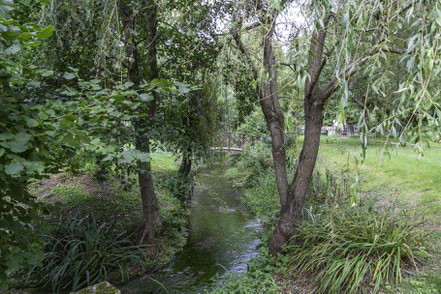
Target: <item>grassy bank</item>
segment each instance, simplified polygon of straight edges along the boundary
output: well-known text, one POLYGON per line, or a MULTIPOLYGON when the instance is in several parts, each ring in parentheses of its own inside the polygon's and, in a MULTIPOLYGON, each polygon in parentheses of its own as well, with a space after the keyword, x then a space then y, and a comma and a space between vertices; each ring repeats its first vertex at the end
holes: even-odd
POLYGON ((24 279, 18 280, 18 286, 43 286, 54 291, 77 289, 96 280, 106 279, 112 283, 117 283, 160 268, 167 264, 186 243, 186 225, 189 212, 183 208, 181 201, 174 195, 173 184, 178 167, 178 163, 175 157, 168 153, 152 153, 152 167, 160 209, 160 214, 163 224, 155 239, 144 245, 138 246, 140 238, 140 224, 142 216, 142 207, 136 175, 112 176, 99 180, 90 174, 73 175, 66 173, 57 174, 43 181, 32 185, 31 192, 43 203, 51 206, 47 219, 50 225, 44 233, 46 243, 44 268, 37 267, 27 273, 27 284, 23 285, 24 279), (90 248, 101 255, 101 263, 87 255, 83 256, 79 249, 86 251, 90 248), (92 273, 81 272, 95 263, 100 276, 93 276, 92 273), (60 252, 63 260, 56 261, 51 257, 60 252), (60 242, 50 243, 54 235, 60 242), (61 279, 62 276, 71 277, 66 280, 61 279), (118 252, 117 246, 122 247, 118 252), (51 288, 56 284, 58 288, 51 288))
MULTIPOLYGON (((358 138, 340 139, 322 137, 316 170, 311 186, 306 206, 305 215, 316 215, 317 211, 323 212, 323 208, 318 205, 337 194, 345 195, 356 192, 360 203, 365 200, 374 201, 376 214, 372 222, 362 225, 367 226, 375 225, 379 219, 386 218, 389 223, 388 228, 397 232, 418 230, 424 234, 424 241, 427 251, 432 255, 414 269, 404 268, 402 281, 398 287, 384 282, 380 287, 382 292, 397 293, 439 293, 441 289, 441 222, 441 178, 440 169, 441 149, 438 145, 427 149, 421 156, 413 146, 399 147, 395 144, 386 144, 380 140, 370 140, 366 155, 366 159, 362 164, 360 159, 362 154, 358 138), (404 220, 410 224, 406 229, 394 226, 404 220)), ((233 168, 226 172, 236 184, 245 188, 244 201, 251 210, 273 224, 277 216, 278 198, 272 172, 269 146, 252 147, 247 153, 232 156, 233 168)), ((299 281, 308 281, 308 275, 297 276, 293 271, 284 271, 282 266, 273 266, 268 275, 273 280, 283 277, 278 284, 279 290, 273 289, 275 293, 285 293, 284 287, 298 287, 299 281), (283 286, 286 282, 288 286, 283 286)), ((291 145, 286 152, 294 158, 300 150, 302 141, 300 137, 298 147, 291 145)), ((328 218, 325 220, 334 226, 340 221, 347 225, 348 221, 328 218)), ((419 249, 419 243, 414 243, 409 236, 405 241, 415 245, 416 253, 419 249)), ((302 251, 293 250, 292 255, 299 259, 302 251)), ((318 288, 324 283, 322 278, 314 283, 318 288)), ((295 168, 294 164, 288 168, 291 178, 295 168)), ((323 227, 310 227, 305 234, 323 227)), ((360 218, 356 224, 361 224, 365 218, 360 218)), ((254 274, 250 273, 244 276, 243 281, 247 281, 247 276, 254 274)), ((326 243, 319 243, 317 248, 323 247, 326 243)), ((364 230, 361 226, 359 231, 353 233, 358 234, 364 230)), ((323 287, 322 291, 330 291, 330 288, 323 287)), ((235 283, 241 283, 242 279, 235 279, 235 283)), ((269 266, 277 261, 266 262, 269 266)), ((316 250, 310 247, 302 250, 316 250)), ((368 284, 366 290, 374 287, 368 284)), ((342 231, 349 230, 345 225, 342 231)), ((363 216, 364 211, 358 213, 363 216)), ((338 212, 342 214, 341 207, 338 212)), ((347 213, 353 215, 354 211, 347 213)), ((371 238, 367 236, 366 242, 371 238)), ((332 262, 338 262, 334 258, 332 262)), ((290 268, 300 265, 296 264, 290 268)))

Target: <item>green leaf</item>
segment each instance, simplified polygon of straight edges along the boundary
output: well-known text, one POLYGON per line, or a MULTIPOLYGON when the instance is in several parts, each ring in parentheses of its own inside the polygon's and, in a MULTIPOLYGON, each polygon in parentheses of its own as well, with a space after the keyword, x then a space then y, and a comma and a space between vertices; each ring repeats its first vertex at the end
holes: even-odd
POLYGON ((405 91, 410 88, 406 87, 404 88, 402 88, 394 92, 395 93, 400 93, 405 91))
POLYGON ((21 33, 17 38, 19 41, 24 42, 28 41, 29 40, 33 37, 33 34, 29 32, 23 32, 25 33, 21 33))
POLYGON ((175 82, 175 83, 178 87, 178 92, 182 94, 185 94, 191 91, 191 86, 187 84, 179 82, 175 82))
POLYGON ((69 129, 75 127, 75 123, 68 119, 64 118, 60 120, 59 124, 61 129, 69 129))
POLYGON ((38 161, 33 161, 28 165, 27 169, 27 173, 36 173, 41 174, 43 172, 44 168, 44 162, 38 161))
POLYGON ((55 30, 55 28, 51 25, 49 25, 49 26, 41 30, 37 35, 40 40, 46 40, 51 37, 55 30))
POLYGON ((147 93, 142 93, 144 94, 140 94, 140 99, 144 102, 149 102, 153 100, 153 96, 151 94, 147 93))
POLYGON ((150 155, 149 153, 139 152, 140 153, 136 154, 136 158, 140 161, 145 163, 150 162, 150 155))
POLYGON ((16 161, 11 162, 13 163, 8 164, 5 168, 5 173, 9 175, 14 175, 20 173, 23 169, 24 168, 22 164, 16 161))
POLYGON ((437 9, 436 10, 436 18, 435 18, 438 25, 441 26, 441 11, 437 9))
POLYGON ((109 115, 119 118, 122 114, 122 113, 117 111, 113 111, 109 113, 109 115))
POLYGON ((13 10, 13 4, 14 4, 12 0, 0 0, 0 17, 4 18, 8 18, 9 17, 9 13, 8 12, 13 10))
POLYGON ((128 82, 124 83, 123 87, 124 89, 128 89, 134 85, 134 83, 132 82, 128 82))
POLYGON ((4 148, 0 148, 0 157, 3 157, 1 156, 5 153, 5 149, 4 148))
POLYGON ((21 44, 17 44, 13 45, 7 48, 4 52, 5 54, 9 55, 14 54, 21 50, 22 47, 21 44))
POLYGON ((32 136, 26 133, 19 133, 14 136, 14 141, 8 142, 8 146, 12 152, 16 153, 20 153, 26 151, 30 147, 28 143, 32 138, 32 136))
POLYGON ((121 154, 123 157, 124 158, 119 161, 122 163, 129 163, 133 162, 133 161, 135 158, 132 151, 124 151, 126 152, 122 152, 121 154))
POLYGON ((55 73, 51 70, 41 69, 36 72, 39 74, 41 74, 41 76, 46 77, 52 76, 55 73))
POLYGON ((39 125, 38 121, 35 121, 37 120, 31 118, 27 118, 26 121, 28 127, 31 128, 37 127, 39 125))
POLYGON ((75 78, 75 74, 67 72, 65 72, 63 76, 64 79, 69 80, 73 79, 75 78))
POLYGON ((29 84, 27 85, 35 87, 40 87, 41 83, 37 81, 33 80, 27 83, 29 84))

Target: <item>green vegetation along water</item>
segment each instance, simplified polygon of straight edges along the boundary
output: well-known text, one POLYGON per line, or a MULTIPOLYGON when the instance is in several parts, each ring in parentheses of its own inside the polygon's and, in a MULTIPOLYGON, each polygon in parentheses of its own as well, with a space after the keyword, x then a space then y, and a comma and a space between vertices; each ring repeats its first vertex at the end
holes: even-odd
POLYGON ((216 285, 220 280, 216 277, 221 277, 227 270, 231 272, 245 272, 247 268, 247 262, 254 256, 258 255, 259 234, 263 229, 262 223, 254 216, 250 214, 240 200, 242 196, 241 191, 233 187, 231 182, 224 175, 224 167, 218 166, 202 172, 198 175, 191 206, 192 211, 191 224, 188 242, 183 250, 169 266, 151 276, 144 276, 121 287, 122 293, 202 293, 216 285), (160 285, 161 283, 167 291, 160 285))

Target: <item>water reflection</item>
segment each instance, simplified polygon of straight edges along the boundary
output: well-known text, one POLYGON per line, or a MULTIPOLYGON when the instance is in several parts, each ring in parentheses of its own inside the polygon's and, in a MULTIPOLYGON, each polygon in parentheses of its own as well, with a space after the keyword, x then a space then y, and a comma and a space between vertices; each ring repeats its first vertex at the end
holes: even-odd
POLYGON ((179 253, 174 262, 161 271, 151 276, 155 281, 145 276, 126 284, 121 289, 123 293, 166 293, 160 284, 167 288, 168 293, 202 293, 212 287, 215 282, 213 278, 218 274, 223 274, 225 269, 235 272, 242 272, 246 271, 248 261, 257 254, 257 247, 259 243, 258 233, 262 230, 263 226, 254 216, 250 215, 240 201, 241 191, 232 187, 231 183, 224 177, 222 168, 217 168, 198 175, 198 181, 192 201, 192 212, 190 232, 188 242, 181 253, 179 253))

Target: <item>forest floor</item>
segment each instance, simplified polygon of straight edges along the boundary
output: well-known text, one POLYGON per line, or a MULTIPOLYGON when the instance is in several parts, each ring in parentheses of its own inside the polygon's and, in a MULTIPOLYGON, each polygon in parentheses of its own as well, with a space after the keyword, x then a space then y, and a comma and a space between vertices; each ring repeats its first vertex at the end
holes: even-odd
MULTIPOLYGON (((31 188, 31 193, 53 207, 47 218, 53 225, 71 215, 84 215, 92 213, 99 223, 110 222, 116 222, 124 231, 137 233, 131 235, 134 244, 139 243, 139 226, 142 215, 141 200, 139 196, 139 187, 136 180, 136 175, 98 180, 88 173, 73 175, 69 173, 60 173, 40 182, 35 183, 31 188)), ((155 271, 169 263, 177 252, 185 245, 187 234, 188 211, 182 207, 181 202, 165 187, 161 184, 177 172, 178 164, 175 157, 169 153, 154 153, 152 157, 152 166, 154 178, 156 184, 156 191, 160 205, 160 215, 164 223, 157 236, 145 250, 146 257, 142 262, 130 267, 130 278, 136 277, 143 273, 155 271)), ((115 283, 120 276, 115 275, 115 282, 110 277, 110 282, 115 283)))

